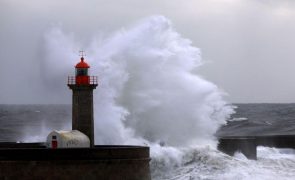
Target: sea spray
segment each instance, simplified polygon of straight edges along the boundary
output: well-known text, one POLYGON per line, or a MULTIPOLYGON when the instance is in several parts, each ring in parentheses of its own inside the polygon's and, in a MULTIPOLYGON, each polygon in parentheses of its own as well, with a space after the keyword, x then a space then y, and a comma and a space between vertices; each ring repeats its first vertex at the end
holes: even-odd
POLYGON ((232 110, 222 99, 222 94, 215 85, 201 78, 192 72, 194 70, 202 64, 199 49, 192 46, 190 41, 180 36, 172 27, 170 21, 161 16, 154 16, 144 20, 127 30, 120 31, 105 41, 100 46, 94 47, 90 47, 93 51, 91 55, 93 66, 101 78, 101 84, 96 93, 96 135, 98 144, 111 143, 131 143, 136 139, 144 139, 152 143, 162 142, 169 146, 188 146, 196 144, 208 144, 213 143, 213 135, 221 124, 224 124, 232 110), (121 139, 113 142, 109 139, 121 139), (109 128, 106 128, 106 123, 109 128))
MULTIPOLYGON (((163 143, 167 146, 185 146, 214 144, 214 134, 220 125, 224 124, 233 110, 222 98, 223 94, 216 86, 193 73, 202 63, 199 49, 191 45, 191 41, 184 38, 174 30, 169 20, 162 16, 152 16, 141 21, 128 29, 123 29, 104 39, 94 39, 86 49, 87 55, 86 59, 91 66, 91 74, 99 76, 99 86, 95 91, 95 138, 96 144, 124 144, 163 143)), ((65 35, 59 28, 55 28, 46 35, 46 48, 49 55, 46 61, 57 61, 69 59, 65 64, 72 68, 74 58, 70 51, 74 52, 75 48, 79 43, 75 42, 73 35, 65 35)), ((52 71, 59 76, 70 70, 61 69, 52 71)))

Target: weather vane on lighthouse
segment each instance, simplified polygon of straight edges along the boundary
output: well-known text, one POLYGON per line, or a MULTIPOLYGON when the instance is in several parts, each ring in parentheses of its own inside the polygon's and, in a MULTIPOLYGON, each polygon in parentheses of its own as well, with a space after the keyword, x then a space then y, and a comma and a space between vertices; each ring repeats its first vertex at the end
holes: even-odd
POLYGON ((82 59, 85 55, 86 57, 85 51, 81 50, 79 52, 79 57, 80 55, 82 59))

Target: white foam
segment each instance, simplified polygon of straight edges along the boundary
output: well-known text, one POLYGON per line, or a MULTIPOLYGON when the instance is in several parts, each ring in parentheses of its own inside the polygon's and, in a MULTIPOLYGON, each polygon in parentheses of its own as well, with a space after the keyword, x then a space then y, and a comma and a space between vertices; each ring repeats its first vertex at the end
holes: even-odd
POLYGON ((232 122, 237 121, 246 121, 249 119, 244 117, 240 117, 238 118, 233 118, 226 121, 232 122))
POLYGON ((96 92, 96 131, 97 143, 129 143, 135 139, 144 139, 150 142, 154 142, 163 141, 165 144, 175 146, 189 146, 193 144, 203 144, 214 143, 213 135, 219 126, 225 122, 232 110, 222 99, 222 92, 213 84, 201 78, 192 72, 202 64, 199 49, 192 46, 190 41, 180 36, 173 28, 169 20, 161 16, 155 16, 144 20, 127 30, 118 32, 101 44, 90 48, 94 50, 91 56, 92 72, 100 76, 100 86, 96 92))
MULTIPOLYGON (((294 169, 295 165, 295 158, 294 154, 286 153, 288 154, 283 153, 278 149, 263 147, 258 147, 258 161, 246 159, 244 155, 240 153, 236 153, 234 157, 229 156, 222 153, 209 147, 195 147, 193 148, 185 148, 176 153, 181 155, 175 163, 171 163, 172 158, 166 163, 168 161, 157 157, 153 157, 151 165, 152 165, 152 177, 156 180, 168 179, 187 180, 192 179, 237 180, 235 179, 244 180, 278 180, 276 179, 290 180, 294 179, 295 173, 294 169), (178 161, 181 158, 181 162, 178 161)), ((165 155, 168 159, 169 153, 165 155)))

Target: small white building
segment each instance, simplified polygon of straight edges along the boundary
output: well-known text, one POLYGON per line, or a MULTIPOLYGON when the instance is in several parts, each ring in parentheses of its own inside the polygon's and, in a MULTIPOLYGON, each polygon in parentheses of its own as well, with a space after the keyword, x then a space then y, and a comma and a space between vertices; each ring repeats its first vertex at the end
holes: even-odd
POLYGON ((47 137, 47 147, 50 148, 89 148, 90 146, 90 140, 86 135, 81 132, 77 130, 65 131, 61 131, 53 130, 47 137))

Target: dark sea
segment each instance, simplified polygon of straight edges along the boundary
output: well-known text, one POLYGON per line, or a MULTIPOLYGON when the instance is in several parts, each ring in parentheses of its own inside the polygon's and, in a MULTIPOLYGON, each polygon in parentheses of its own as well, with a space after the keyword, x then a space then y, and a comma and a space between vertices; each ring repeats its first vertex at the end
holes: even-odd
POLYGON ((46 134, 53 130, 71 129, 71 105, 0 105, 0 142, 15 142, 19 141, 23 142, 30 141, 35 141, 45 140, 46 137, 41 137, 46 135, 46 134))
MULTIPOLYGON (((46 131, 64 129, 71 129, 71 105, 0 105, 0 141, 26 141, 26 137, 35 137, 38 141, 38 136, 46 131)), ((235 109, 236 113, 232 115, 231 119, 228 120, 227 125, 221 127, 217 134, 221 136, 228 136, 235 135, 233 136, 246 135, 262 135, 277 134, 281 135, 290 134, 295 134, 295 104, 234 104, 237 108, 235 109)))
POLYGON ((236 108, 236 113, 232 115, 231 119, 228 120, 227 125, 223 126, 217 133, 218 135, 225 136, 253 135, 284 135, 295 134, 295 104, 291 103, 292 104, 265 104, 261 103, 259 104, 235 104, 236 108))

